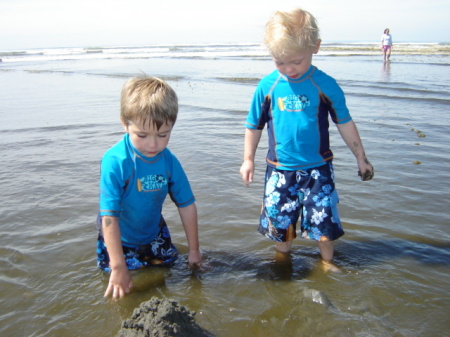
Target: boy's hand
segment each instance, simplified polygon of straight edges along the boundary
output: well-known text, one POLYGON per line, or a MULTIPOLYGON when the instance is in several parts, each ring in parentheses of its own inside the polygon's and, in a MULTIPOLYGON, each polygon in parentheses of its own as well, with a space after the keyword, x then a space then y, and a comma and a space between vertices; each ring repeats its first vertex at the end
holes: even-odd
POLYGON ((189 268, 193 269, 196 267, 200 268, 202 265, 202 252, 201 254, 199 250, 194 250, 189 252, 188 260, 189 262, 189 268))
POLYGON ((188 259, 189 267, 192 269, 198 268, 201 269, 202 265, 202 256, 199 250, 194 250, 196 251, 190 251, 188 255, 188 259))
POLYGON ((128 270, 126 267, 124 268, 113 269, 111 273, 108 286, 104 295, 104 297, 108 297, 110 294, 115 299, 121 298, 128 294, 133 286, 133 284, 128 270))
POLYGON ((248 188, 250 184, 252 181, 253 183, 254 167, 254 162, 251 160, 244 160, 243 164, 241 165, 240 172, 241 175, 244 183, 248 188))
POLYGON ((359 166, 358 176, 360 176, 362 181, 367 181, 371 180, 374 176, 374 169, 373 167, 367 159, 368 158, 364 158, 364 160, 360 162, 359 160, 358 163, 358 168, 359 166))

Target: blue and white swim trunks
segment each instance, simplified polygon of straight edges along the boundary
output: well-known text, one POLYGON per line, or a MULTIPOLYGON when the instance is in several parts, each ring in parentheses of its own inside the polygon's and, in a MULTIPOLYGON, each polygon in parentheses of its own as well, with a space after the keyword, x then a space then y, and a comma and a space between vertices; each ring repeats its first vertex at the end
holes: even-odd
MULTIPOLYGON (((170 233, 165 220, 161 217, 159 234, 151 243, 144 245, 128 245, 122 244, 125 261, 127 265, 127 269, 132 270, 139 269, 150 266, 172 266, 177 259, 179 254, 177 248, 172 243, 170 233)), ((97 265, 102 271, 111 272, 109 255, 107 249, 103 236, 99 233, 97 244, 97 265)))
POLYGON ((293 171, 280 170, 267 166, 264 197, 258 232, 275 241, 282 242, 293 240, 296 236, 297 221, 301 218, 301 238, 322 241, 333 241, 344 235, 339 216, 337 206, 339 201, 334 181, 334 172, 332 162, 322 166, 305 170, 293 171))

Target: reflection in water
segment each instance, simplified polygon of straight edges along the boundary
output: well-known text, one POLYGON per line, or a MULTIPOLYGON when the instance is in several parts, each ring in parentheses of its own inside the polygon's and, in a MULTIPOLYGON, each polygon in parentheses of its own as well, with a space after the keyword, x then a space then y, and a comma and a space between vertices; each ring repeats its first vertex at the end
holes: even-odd
POLYGON ((391 70, 391 62, 384 62, 383 65, 381 73, 382 73, 382 79, 383 81, 387 81, 390 80, 391 70))
POLYGON ((262 275, 266 274, 270 279, 275 280, 283 280, 288 281, 293 279, 294 271, 293 267, 293 263, 291 254, 287 253, 283 253, 276 250, 274 260, 266 263, 261 265, 265 267, 262 271, 261 269, 262 275))

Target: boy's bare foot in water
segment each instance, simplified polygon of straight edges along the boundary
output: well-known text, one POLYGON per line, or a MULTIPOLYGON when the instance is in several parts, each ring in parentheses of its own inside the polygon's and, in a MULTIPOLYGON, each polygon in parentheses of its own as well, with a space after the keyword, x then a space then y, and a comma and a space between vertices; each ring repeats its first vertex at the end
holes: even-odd
POLYGON ((326 272, 342 273, 340 272, 343 272, 334 264, 332 262, 321 260, 320 264, 322 269, 326 272))

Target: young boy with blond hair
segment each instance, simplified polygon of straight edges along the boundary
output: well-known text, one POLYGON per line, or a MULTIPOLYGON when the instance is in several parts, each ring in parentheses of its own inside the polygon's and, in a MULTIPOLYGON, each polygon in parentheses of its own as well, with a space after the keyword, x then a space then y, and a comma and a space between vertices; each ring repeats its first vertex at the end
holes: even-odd
POLYGON ((337 128, 341 136, 356 158, 361 180, 371 180, 374 174, 373 167, 367 159, 359 134, 346 105, 344 93, 334 79, 312 65, 313 55, 318 53, 321 43, 318 26, 315 19, 309 12, 299 9, 287 12, 276 11, 266 25, 264 42, 274 61, 277 69, 261 80, 256 89, 246 121, 244 160, 240 170, 244 183, 248 186, 253 181, 255 153, 263 130, 267 125, 269 147, 266 159, 267 165, 262 212, 258 229, 260 233, 275 241, 277 250, 283 253, 289 253, 296 234, 297 221, 301 216, 301 237, 317 241, 324 266, 328 269, 337 269, 332 263, 334 251, 333 242, 344 234, 337 210, 338 196, 334 183, 333 154, 330 148, 329 135, 329 116, 337 128))
POLYGON ((100 229, 97 244, 97 258, 99 268, 111 273, 105 295, 120 298, 129 292, 133 285, 129 271, 153 265, 169 266, 173 264, 179 254, 172 242, 168 228, 161 213, 164 201, 168 193, 177 206, 186 235, 189 248, 188 260, 190 267, 199 266, 202 258, 199 249, 197 213, 194 196, 185 173, 180 163, 167 147, 178 112, 178 99, 173 89, 161 79, 150 77, 128 79, 123 87, 121 97, 121 121, 126 133, 120 141, 106 152, 102 159, 100 181, 100 208, 98 222, 100 229))

